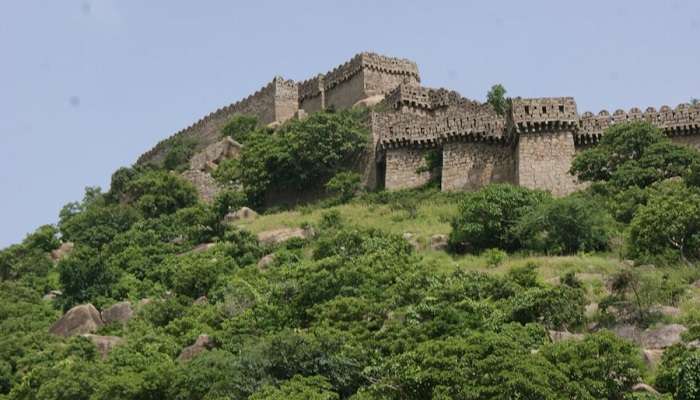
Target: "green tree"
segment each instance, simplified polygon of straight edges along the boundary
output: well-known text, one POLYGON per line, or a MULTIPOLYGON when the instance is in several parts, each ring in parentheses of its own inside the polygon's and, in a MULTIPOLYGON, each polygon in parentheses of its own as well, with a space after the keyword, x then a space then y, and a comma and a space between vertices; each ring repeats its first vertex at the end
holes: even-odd
POLYGON ((494 184, 474 193, 467 194, 464 200, 460 203, 458 215, 451 221, 452 229, 449 240, 452 249, 458 252, 473 251, 479 251, 491 248, 499 248, 510 251, 520 248, 520 241, 514 229, 520 218, 533 208, 549 198, 547 193, 539 191, 534 191, 521 187, 504 184, 494 184))
POLYGON ((258 124, 258 120, 257 117, 248 115, 235 115, 221 130, 223 136, 228 136, 240 143, 246 143, 248 137, 256 128, 258 124))
POLYGON ((171 141, 163 162, 163 166, 168 170, 180 171, 186 169, 189 161, 197 144, 195 140, 191 138, 184 138, 178 137, 171 141))
POLYGON ((487 103, 491 105, 498 115, 505 115, 508 106, 506 98, 505 99, 506 89, 500 84, 494 84, 491 88, 487 94, 487 103))
POLYGON ((249 198, 254 205, 262 204, 266 193, 273 188, 278 191, 320 190, 326 182, 337 173, 355 163, 368 144, 368 133, 366 128, 354 113, 347 111, 334 113, 328 112, 315 113, 303 120, 293 120, 284 125, 272 135, 258 132, 249 136, 248 141, 242 151, 239 164, 240 180, 249 198))
POLYGON ((584 341, 564 341, 545 346, 539 352, 565 375, 582 386, 596 399, 621 399, 640 378, 641 364, 640 352, 629 342, 619 338, 609 331, 585 336, 584 341))
POLYGON ((250 400, 339 400, 338 394, 332 391, 332 386, 325 377, 319 376, 304 377, 299 375, 296 375, 290 379, 281 383, 279 387, 272 385, 266 385, 249 397, 250 400))
POLYGON ((343 171, 338 173, 326 183, 326 189, 330 192, 337 196, 338 200, 343 203, 348 201, 360 191, 362 186, 361 182, 361 178, 358 173, 347 171, 343 171))
POLYGON ((663 182, 654 187, 650 194, 647 204, 640 207, 632 220, 629 230, 629 251, 631 256, 639 259, 672 261, 677 260, 689 261, 698 259, 700 255, 700 191, 694 188, 690 188, 681 182, 663 182))
POLYGON ((142 212, 144 216, 151 218, 164 214, 168 214, 173 213, 179 209, 194 205, 197 201, 197 193, 195 188, 191 184, 175 174, 164 171, 152 170, 144 173, 129 182, 125 191, 126 196, 135 207, 142 212))
POLYGON ((595 251, 606 250, 611 235, 610 228, 612 221, 608 214, 598 205, 582 197, 571 196, 546 202, 532 209, 519 220, 515 229, 521 243, 526 248, 549 254, 572 254, 578 251, 595 251))

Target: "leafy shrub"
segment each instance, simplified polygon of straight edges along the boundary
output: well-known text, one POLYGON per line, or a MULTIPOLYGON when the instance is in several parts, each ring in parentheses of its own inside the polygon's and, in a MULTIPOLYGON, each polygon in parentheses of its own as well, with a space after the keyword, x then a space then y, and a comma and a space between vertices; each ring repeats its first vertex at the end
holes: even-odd
POLYGON ((256 128, 258 124, 258 120, 257 117, 248 115, 235 115, 221 130, 223 136, 228 136, 240 143, 244 143, 247 141, 248 137, 256 128))
POLYGON ((700 256, 700 191, 686 186, 681 182, 663 182, 655 187, 651 192, 647 204, 640 207, 632 220, 629 230, 629 253, 635 259, 665 262, 697 260, 700 256))
POLYGON ((197 201, 197 193, 195 188, 191 184, 175 174, 164 171, 155 170, 148 171, 136 177, 128 183, 125 191, 125 195, 135 207, 143 213, 143 215, 149 218, 156 217, 160 215, 173 213, 179 209, 194 205, 197 201))
POLYGON ((530 249, 549 254, 572 254, 578 251, 598 251, 607 249, 610 236, 611 219, 600 206, 581 197, 570 196, 565 198, 556 199, 542 203, 531 209, 519 220, 514 230, 524 248, 530 249))
POLYGON ((497 184, 488 186, 480 191, 466 195, 459 208, 459 213, 452 222, 452 229, 449 240, 451 249, 458 252, 473 251, 479 251, 489 248, 499 248, 509 251, 520 248, 520 241, 514 229, 520 218, 531 209, 550 197, 544 192, 531 190, 506 184, 497 184))
POLYGON ((484 251, 482 255, 486 260, 487 266, 496 267, 500 265, 507 257, 507 253, 499 249, 495 248, 491 248, 484 251))
POLYGON ((167 258, 159 268, 160 280, 164 282, 177 293, 194 298, 206 295, 215 284, 221 275, 232 272, 237 266, 236 262, 230 257, 226 256, 220 251, 213 251, 209 251, 196 253, 194 252, 182 255, 167 258))
POLYGON ((604 332, 585 336, 584 341, 564 341, 545 346, 541 349, 540 353, 568 377, 577 382, 589 392, 593 399, 621 399, 640 378, 641 360, 640 353, 631 343, 617 337, 613 333, 604 332))
POLYGON ((361 189, 361 178, 358 173, 347 171, 342 171, 334 175, 326 184, 326 189, 337 197, 339 201, 343 203, 348 201, 358 193, 361 189))
POLYGON ((163 162, 163 166, 168 170, 181 171, 187 168, 190 159, 198 142, 191 138, 182 138, 178 137, 171 141, 163 162))
POLYGON ((120 273, 104 263, 103 257, 93 248, 77 244, 70 256, 65 258, 58 263, 59 280, 63 289, 63 294, 61 298, 66 308, 78 303, 95 300, 101 297, 106 298, 110 296, 112 287, 117 281, 120 273))
POLYGON ((338 172, 356 161, 367 145, 368 137, 367 130, 351 111, 336 112, 318 112, 303 120, 293 120, 282 126, 274 135, 258 132, 251 134, 241 154, 240 163, 240 180, 250 200, 255 204, 261 204, 265 195, 270 189, 281 190, 308 190, 321 187, 338 172))

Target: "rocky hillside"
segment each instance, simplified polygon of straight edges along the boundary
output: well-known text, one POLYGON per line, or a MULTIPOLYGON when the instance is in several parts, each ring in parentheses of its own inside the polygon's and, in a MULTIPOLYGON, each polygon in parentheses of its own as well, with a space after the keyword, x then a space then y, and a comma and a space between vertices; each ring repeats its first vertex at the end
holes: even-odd
POLYGON ((700 268, 700 153, 668 142, 658 130, 646 124, 616 125, 597 148, 580 153, 571 171, 588 184, 587 189, 562 198, 511 185, 492 185, 472 193, 443 193, 431 184, 418 190, 365 193, 353 164, 368 140, 359 113, 316 114, 271 132, 236 118, 222 132, 228 145, 221 152, 194 155, 176 145, 167 165, 122 168, 113 175, 110 190, 88 189, 83 200, 63 207, 58 224, 40 227, 21 243, 0 250, 0 400, 31 399, 102 400, 111 399, 324 399, 700 399, 700 268), (191 168, 193 159, 219 190, 208 198, 180 174, 191 168), (300 200, 310 189, 323 195, 289 208, 268 203, 269 194, 283 192, 300 200))

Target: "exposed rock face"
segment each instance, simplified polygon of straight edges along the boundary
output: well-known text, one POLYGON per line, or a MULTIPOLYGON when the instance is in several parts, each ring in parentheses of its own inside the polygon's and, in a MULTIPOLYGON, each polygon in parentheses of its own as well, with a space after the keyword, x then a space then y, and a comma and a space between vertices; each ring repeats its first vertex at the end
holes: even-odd
POLYGON ((679 308, 670 306, 664 306, 659 305, 652 307, 650 311, 653 313, 659 314, 664 316, 675 317, 679 315, 680 315, 681 311, 679 308))
MULTIPOLYGON (((198 245, 189 252, 193 253, 198 253, 205 252, 216 246, 216 243, 205 243, 198 245)), ((182 254, 181 255, 187 254, 187 252, 182 254)))
POLYGON ((102 358, 106 358, 110 351, 115 347, 119 345, 124 341, 121 337, 113 336, 104 336, 89 334, 81 335, 94 343, 102 357, 102 358))
POLYGON ((385 96, 383 95, 375 95, 360 100, 353 104, 353 107, 361 107, 368 108, 378 104, 383 100, 385 96))
POLYGON ((446 250, 448 246, 448 236, 443 234, 436 234, 431 237, 431 242, 430 246, 432 250, 446 250))
POLYGON ((644 349, 643 351, 644 361, 647 366, 652 368, 659 364, 664 351, 660 349, 644 349))
POLYGON ((52 251, 51 252, 51 257, 53 261, 59 261, 67 256, 73 250, 74 246, 75 245, 71 242, 65 242, 60 245, 60 247, 52 251))
POLYGON ((644 331, 641 338, 641 342, 644 347, 648 349, 663 349, 671 346, 674 344, 681 342, 681 334, 688 330, 686 327, 678 324, 669 324, 671 325, 666 325, 644 331))
POLYGON ((274 245, 279 244, 294 238, 305 239, 313 237, 314 233, 312 229, 292 228, 281 228, 279 229, 271 230, 258 233, 257 237, 260 242, 267 245, 274 245))
POLYGON ((579 341, 584 339, 584 334, 577 334, 566 331, 557 331, 549 330, 549 336, 551 341, 555 343, 568 340, 574 340, 579 341))
POLYGON ((182 173, 182 177, 191 183, 196 188, 200 198, 206 203, 211 203, 221 190, 220 186, 218 184, 209 173, 198 170, 189 170, 182 173))
POLYGON ((46 301, 52 301, 61 296, 62 294, 63 293, 59 290, 51 290, 50 292, 45 295, 44 295, 42 299, 46 301))
POLYGON ((629 324, 624 324, 622 325, 618 325, 612 328, 611 331, 621 338, 637 343, 640 343, 641 341, 642 332, 637 326, 629 324))
POLYGON ((421 249, 421 246, 414 234, 410 232, 405 232, 402 236, 404 240, 405 240, 417 251, 421 249))
POLYGON ((228 213, 224 218, 224 223, 232 223, 237 221, 246 220, 250 220, 254 219, 258 217, 258 213, 251 209, 247 207, 243 207, 238 210, 234 212, 228 213))
POLYGON ((190 169, 210 172, 217 167, 220 162, 227 159, 236 158, 240 156, 242 145, 229 137, 225 137, 225 138, 208 146, 202 151, 193 156, 190 161, 190 169))
POLYGON ((655 395, 659 395, 659 392, 649 385, 644 383, 638 383, 632 387, 632 391, 635 392, 640 392, 647 393, 655 395))
POLYGON ((214 342, 208 335, 204 334, 199 336, 194 344, 183 349, 179 356, 178 355, 178 360, 183 361, 188 361, 206 350, 212 349, 214 346, 214 342))
POLYGON ((275 255, 273 254, 268 254, 260 259, 258 263, 257 262, 257 267, 262 270, 267 269, 267 267, 271 265, 275 260, 275 255))
POLYGON ((131 303, 127 301, 123 301, 115 304, 102 311, 101 316, 102 320, 105 324, 116 323, 120 323, 124 324, 132 318, 133 314, 131 303))
POLYGON ((200 297, 196 299, 193 303, 193 305, 203 305, 208 304, 208 298, 205 296, 200 296, 200 297))
POLYGON ((84 334, 93 333, 99 329, 103 324, 98 310, 91 304, 85 304, 73 307, 67 312, 57 321, 52 325, 49 331, 52 334, 65 337, 84 334))

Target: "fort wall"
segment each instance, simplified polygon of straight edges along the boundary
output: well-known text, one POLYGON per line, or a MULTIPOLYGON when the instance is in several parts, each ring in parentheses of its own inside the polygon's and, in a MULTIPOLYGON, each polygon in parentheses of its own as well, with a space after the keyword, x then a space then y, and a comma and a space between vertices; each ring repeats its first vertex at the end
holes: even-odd
POLYGON ((424 185, 430 182, 432 175, 430 171, 421 172, 417 172, 427 166, 425 158, 428 149, 410 148, 398 148, 394 149, 388 149, 385 154, 386 171, 385 182, 386 189, 391 190, 416 188, 424 185))
POLYGON ((153 148, 144 154, 138 159, 137 164, 156 163, 162 162, 170 145, 174 140, 190 138, 195 139, 198 145, 197 150, 200 150, 220 139, 221 135, 221 128, 236 115, 251 115, 256 116, 261 124, 265 125, 278 120, 278 117, 291 118, 298 108, 298 95, 296 84, 292 81, 286 80, 280 77, 276 77, 262 89, 240 101, 219 109, 202 118, 194 124, 176 133, 170 137, 160 142, 153 148))
POLYGON ((577 190, 578 183, 576 178, 568 173, 576 151, 572 132, 568 131, 550 132, 541 134, 525 135, 520 136, 516 149, 516 184, 531 189, 539 189, 549 191, 556 196, 562 196, 577 190))
POLYGON ((445 191, 476 190, 491 183, 514 183, 515 161, 513 155, 513 150, 511 146, 497 145, 486 143, 453 142, 444 144, 441 188, 445 191))

